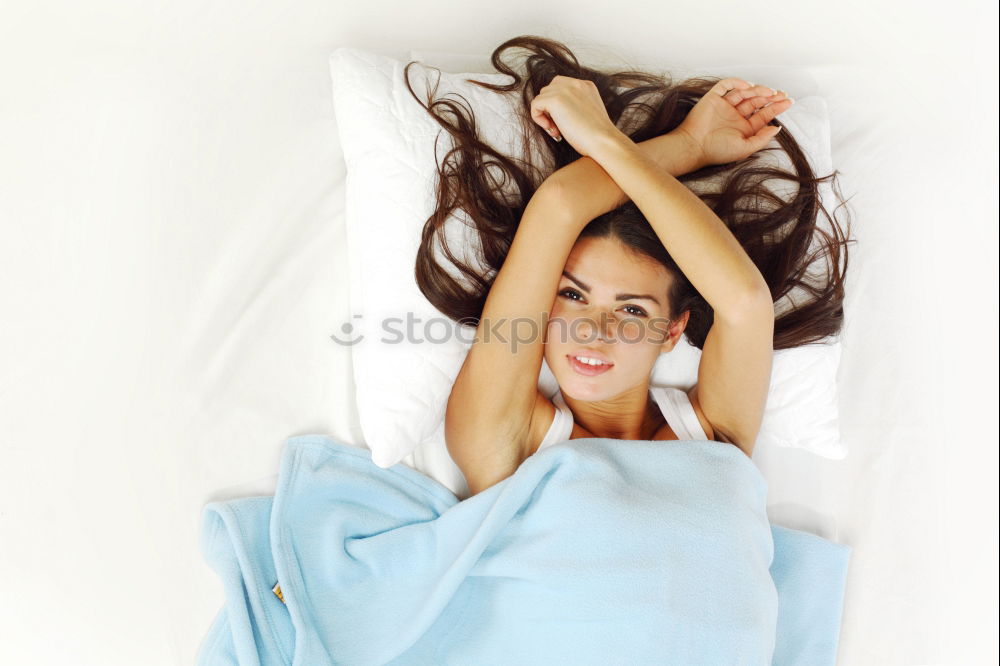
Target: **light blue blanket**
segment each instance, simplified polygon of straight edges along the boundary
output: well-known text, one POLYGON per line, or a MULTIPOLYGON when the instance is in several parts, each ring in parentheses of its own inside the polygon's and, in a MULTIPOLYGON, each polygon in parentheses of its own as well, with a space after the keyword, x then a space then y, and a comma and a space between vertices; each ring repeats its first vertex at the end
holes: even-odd
POLYGON ((850 548, 806 533, 769 525, 765 510, 766 484, 753 463, 735 447, 707 441, 639 441, 592 438, 557 444, 529 457, 512 476, 463 502, 438 482, 402 464, 384 470, 372 463, 369 452, 317 434, 290 438, 283 450, 276 495, 209 503, 203 513, 202 546, 205 558, 223 581, 226 601, 199 647, 199 665, 451 664, 834 664, 850 548), (279 581, 284 603, 271 590, 279 581))

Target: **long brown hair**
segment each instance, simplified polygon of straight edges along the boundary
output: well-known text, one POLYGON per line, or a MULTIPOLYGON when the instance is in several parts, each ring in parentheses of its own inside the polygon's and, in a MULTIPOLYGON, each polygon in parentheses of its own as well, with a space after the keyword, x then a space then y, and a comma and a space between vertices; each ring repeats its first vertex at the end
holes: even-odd
MULTIPOLYGON (((676 83, 667 75, 660 76, 638 71, 607 72, 584 67, 564 44, 542 37, 528 35, 512 38, 496 48, 490 59, 496 71, 513 77, 513 83, 503 85, 467 79, 471 83, 504 95, 520 93, 519 116, 523 156, 503 155, 480 138, 473 115, 450 98, 433 99, 437 89, 429 90, 426 102, 418 98, 409 82, 410 61, 403 72, 409 92, 452 137, 454 145, 438 165, 436 209, 425 222, 414 270, 421 293, 440 311, 457 322, 477 325, 495 275, 502 266, 530 197, 548 174, 581 157, 567 142, 541 141, 549 152, 539 160, 528 157, 531 135, 548 136, 530 117, 530 101, 557 75, 590 80, 597 85, 611 120, 636 143, 667 133, 678 126, 691 108, 720 79, 709 77, 690 78, 676 83), (476 257, 450 247, 445 223, 458 213, 476 238, 476 257), (513 49, 524 49, 523 74, 505 61, 504 54, 513 49), (450 266, 438 261, 435 245, 444 256, 450 266)), ((695 192, 729 228, 765 279, 776 307, 774 350, 820 342, 841 332, 848 246, 851 242, 849 217, 846 233, 821 202, 820 185, 827 182, 840 203, 835 212, 844 205, 834 173, 817 178, 796 139, 785 130, 775 138, 792 163, 794 172, 758 163, 761 151, 734 163, 711 166, 677 178, 695 192), (764 185, 766 179, 797 190, 790 200, 764 185), (698 182, 719 175, 720 192, 698 182), (793 290, 797 290, 792 306, 779 307, 793 290), (821 213, 829 222, 829 231, 816 223, 821 213), (825 265, 819 280, 815 274, 817 264, 825 265)), ((701 349, 713 321, 713 309, 689 282, 636 204, 631 201, 590 221, 580 236, 615 237, 628 247, 663 264, 674 277, 669 294, 671 317, 691 312, 684 333, 690 343, 701 349)))

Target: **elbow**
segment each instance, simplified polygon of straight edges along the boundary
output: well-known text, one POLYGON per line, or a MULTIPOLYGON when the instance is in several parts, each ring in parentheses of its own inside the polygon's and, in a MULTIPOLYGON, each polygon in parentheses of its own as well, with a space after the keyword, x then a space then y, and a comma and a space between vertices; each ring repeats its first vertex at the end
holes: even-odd
POLYGON ((757 286, 745 289, 741 294, 734 295, 727 307, 723 308, 713 308, 715 317, 737 324, 749 320, 759 320, 761 316, 769 315, 772 322, 775 315, 775 306, 768 286, 764 284, 763 286, 757 286))
POLYGON ((774 302, 769 286, 765 283, 761 283, 761 285, 755 288, 749 290, 745 296, 745 307, 756 312, 761 310, 770 311, 773 317, 775 309, 774 302))

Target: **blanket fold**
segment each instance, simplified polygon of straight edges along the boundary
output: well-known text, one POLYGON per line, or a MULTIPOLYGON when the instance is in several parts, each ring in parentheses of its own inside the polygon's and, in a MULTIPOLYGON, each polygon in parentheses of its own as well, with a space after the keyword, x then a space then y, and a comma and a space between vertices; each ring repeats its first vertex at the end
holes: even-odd
POLYGON ((805 533, 769 525, 766 514, 766 483, 752 462, 736 448, 709 441, 639 441, 590 438, 554 445, 527 459, 511 477, 462 502, 440 483, 400 463, 386 470, 372 463, 369 452, 319 434, 289 438, 284 448, 275 495, 210 503, 203 512, 202 548, 206 560, 223 580, 226 602, 199 648, 198 664, 498 664, 521 663, 834 664, 850 548, 805 533), (278 582, 285 603, 271 590, 278 582))

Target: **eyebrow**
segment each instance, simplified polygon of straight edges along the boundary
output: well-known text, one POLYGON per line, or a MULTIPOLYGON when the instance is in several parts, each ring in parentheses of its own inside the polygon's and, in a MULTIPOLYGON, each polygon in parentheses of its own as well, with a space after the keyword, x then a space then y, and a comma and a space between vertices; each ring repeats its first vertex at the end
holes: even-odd
MULTIPOLYGON (((620 301, 638 299, 644 299, 651 300, 659 306, 660 304, 659 300, 651 295, 643 294, 620 293, 616 295, 616 300, 620 301)), ((582 282, 566 270, 564 270, 562 274, 573 282, 585 292, 589 292, 590 287, 582 282)))

